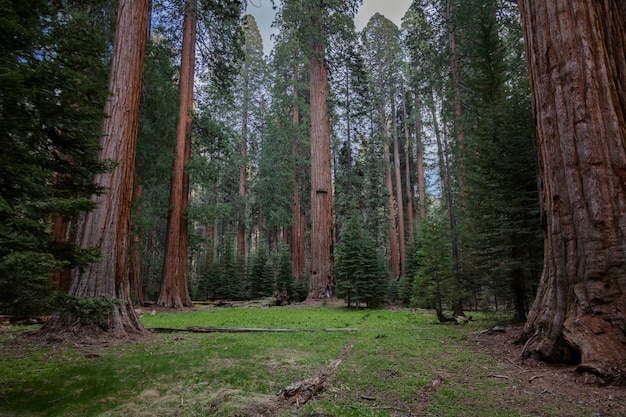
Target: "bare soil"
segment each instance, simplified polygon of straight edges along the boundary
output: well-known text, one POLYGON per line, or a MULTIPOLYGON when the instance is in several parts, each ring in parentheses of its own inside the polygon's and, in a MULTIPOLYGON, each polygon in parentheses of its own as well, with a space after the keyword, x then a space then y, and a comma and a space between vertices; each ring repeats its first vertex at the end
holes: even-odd
POLYGON ((594 417, 615 417, 626 416, 626 381, 618 381, 611 384, 606 384, 592 374, 576 372, 576 365, 552 364, 532 358, 522 360, 520 357, 523 347, 515 344, 515 340, 521 333, 521 327, 509 326, 502 332, 486 332, 475 335, 468 340, 468 344, 478 351, 490 356, 506 369, 505 373, 500 371, 489 376, 510 385, 512 389, 508 390, 508 397, 502 401, 510 404, 517 404, 516 408, 520 409, 520 404, 525 404, 522 408, 527 415, 541 415, 541 406, 546 403, 553 404, 560 410, 559 417, 577 417, 568 410, 581 405, 595 410, 594 417))

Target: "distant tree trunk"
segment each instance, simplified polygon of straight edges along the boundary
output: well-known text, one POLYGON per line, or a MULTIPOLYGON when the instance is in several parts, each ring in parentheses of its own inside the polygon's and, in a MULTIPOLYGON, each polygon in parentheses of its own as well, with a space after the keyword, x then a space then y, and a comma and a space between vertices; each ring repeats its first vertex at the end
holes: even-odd
POLYGON ((383 144, 385 164, 385 178, 386 188, 388 195, 389 224, 390 244, 390 253, 391 257, 390 262, 394 280, 400 276, 400 269, 398 249, 398 241, 395 216, 395 208, 393 188, 392 182, 391 165, 387 127, 387 122, 383 112, 383 144))
MULTIPOLYGON (((137 302, 141 304, 145 302, 145 298, 141 278, 141 262, 140 249, 142 242, 140 234, 135 233, 132 238, 130 258, 130 262, 129 279, 131 290, 137 302)), ((142 187, 140 184, 136 184, 134 188, 133 197, 133 204, 140 198, 142 191, 142 187)))
MULTIPOLYGON (((294 223, 291 228, 290 239, 290 246, 293 268, 293 275, 297 278, 302 278, 304 271, 304 232, 304 219, 301 213, 300 190, 300 178, 299 171, 296 166, 294 178, 294 188, 293 207, 292 214, 294 223)), ((293 97, 294 101, 292 119, 294 130, 294 135, 292 153, 295 161, 300 153, 299 144, 299 125, 300 121, 299 104, 299 90, 295 84, 299 81, 297 66, 294 70, 294 86, 293 97)))
POLYGON ((157 304, 169 308, 179 308, 192 305, 187 286, 187 232, 188 225, 186 209, 188 198, 189 180, 188 175, 185 171, 185 164, 190 156, 193 101, 193 92, 195 53, 196 23, 196 0, 186 0, 183 28, 183 41, 181 59, 180 96, 180 109, 176 137, 176 146, 170 193, 170 201, 162 278, 157 304))
POLYGON ((81 248, 98 247, 105 257, 102 261, 93 263, 85 268, 74 271, 69 295, 76 297, 98 297, 123 300, 121 304, 112 305, 112 314, 106 323, 89 323, 65 314, 54 314, 44 330, 55 332, 61 331, 92 330, 104 330, 118 337, 145 332, 130 300, 128 276, 129 270, 130 226, 135 168, 135 161, 144 59, 150 13, 150 0, 119 0, 118 11, 109 82, 110 97, 104 110, 108 116, 103 123, 102 149, 99 153, 99 160, 113 160, 119 162, 112 172, 96 175, 94 182, 109 191, 105 194, 93 197, 97 203, 96 209, 87 213, 78 227, 77 240, 81 248))
POLYGON ((413 242, 414 222, 414 210, 413 206, 414 196, 414 187, 411 178, 410 149, 410 139, 408 123, 408 117, 406 101, 406 92, 403 83, 402 90, 403 120, 405 161, 405 188, 407 196, 407 218, 408 238, 409 242, 413 242))
POLYGON ((241 161, 239 176, 239 194, 242 204, 238 222, 237 252, 241 259, 245 259, 247 254, 246 241, 246 199, 247 177, 247 169, 248 147, 247 137, 248 133, 248 116, 250 89, 249 85, 248 72, 243 70, 244 76, 242 116, 240 153, 241 161))
MULTIPOLYGON (((54 271, 52 279, 55 289, 56 289, 64 293, 68 293, 71 283, 71 278, 72 272, 71 268, 64 268, 59 270, 54 271)), ((58 213, 54 213, 52 220, 52 227, 55 238, 59 242, 63 242, 67 240, 68 220, 58 213)), ((74 238, 70 238, 69 241, 75 240, 75 235, 74 238)))
MULTIPOLYGON (((327 100, 328 96, 328 78, 324 50, 324 44, 313 35, 309 45, 311 50, 310 65, 310 89, 311 93, 310 104, 311 130, 311 218, 312 225, 311 234, 311 278, 308 299, 321 299, 325 296, 327 285, 332 285, 332 253, 333 239, 333 206, 330 159, 330 123, 327 100)), ((313 11, 311 19, 311 27, 320 29, 322 23, 319 11, 313 11)), ((312 8, 320 10, 322 6, 316 3, 312 8)))
POLYGON ((394 102, 393 106, 392 117, 393 153, 393 163, 395 176, 396 190, 396 196, 398 227, 398 231, 400 266, 400 274, 395 277, 397 278, 405 273, 406 267, 406 239, 405 228, 404 209, 402 188, 402 182, 400 162, 399 148, 396 107, 394 102))
POLYGON ((623 2, 615 0, 589 1, 582 0, 541 2, 522 0, 520 4, 537 128, 542 190, 542 215, 545 225, 544 268, 536 299, 531 309, 520 341, 528 340, 525 353, 532 352, 549 361, 580 362, 579 370, 623 381, 626 376, 626 223, 624 219, 626 208, 626 26, 623 2))
POLYGON ((422 142, 422 129, 421 106, 418 94, 416 92, 415 97, 415 106, 416 118, 415 122, 416 136, 416 147, 417 165, 419 209, 419 215, 422 220, 426 218, 426 192, 425 181, 424 158, 424 146, 422 142))

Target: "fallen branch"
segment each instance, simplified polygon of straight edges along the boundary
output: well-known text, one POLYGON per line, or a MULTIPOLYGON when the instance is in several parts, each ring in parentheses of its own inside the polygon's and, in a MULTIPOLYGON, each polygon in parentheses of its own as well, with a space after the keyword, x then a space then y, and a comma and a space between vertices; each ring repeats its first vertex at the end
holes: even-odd
POLYGON ((489 377, 503 379, 507 379, 507 380, 511 378, 505 375, 501 375, 493 374, 490 375, 487 376, 489 377))
POLYGON ((150 328, 149 330, 154 333, 171 333, 180 332, 203 333, 212 333, 216 332, 223 333, 252 333, 256 332, 275 333, 313 332, 350 332, 357 331, 360 329, 350 328, 339 328, 317 329, 291 329, 269 328, 240 328, 222 327, 200 326, 191 326, 186 328, 150 328))

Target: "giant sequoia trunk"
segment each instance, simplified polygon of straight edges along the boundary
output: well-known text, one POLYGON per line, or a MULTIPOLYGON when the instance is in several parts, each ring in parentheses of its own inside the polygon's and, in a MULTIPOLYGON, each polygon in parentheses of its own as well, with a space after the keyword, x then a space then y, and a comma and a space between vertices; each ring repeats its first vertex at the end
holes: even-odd
POLYGON ((136 151, 143 68, 149 21, 149 0, 120 0, 119 4, 109 83, 110 97, 104 110, 108 116, 104 121, 102 143, 99 159, 117 161, 118 165, 109 173, 96 175, 94 182, 108 190, 106 194, 94 197, 97 202, 96 209, 86 214, 78 226, 77 240, 81 248, 98 247, 104 256, 102 261, 91 264, 83 270, 75 270, 68 295, 76 297, 96 297, 123 301, 112 306, 112 313, 106 322, 93 323, 65 314, 55 314, 47 324, 46 330, 55 332, 100 329, 120 337, 145 331, 136 314, 130 300, 128 276, 129 268, 130 226, 136 151))
POLYGON ((185 171, 185 163, 189 162, 191 151, 191 141, 190 137, 192 124, 193 93, 196 29, 196 0, 187 0, 185 4, 185 14, 183 26, 183 41, 181 57, 180 98, 181 98, 179 118, 176 134, 176 145, 170 192, 170 209, 168 215, 168 221, 162 278, 157 304, 169 308, 179 308, 193 305, 188 292, 186 271, 187 267, 187 207, 189 188, 189 178, 185 171))
MULTIPOLYGON (((324 52, 324 46, 321 41, 313 36, 311 41, 310 76, 311 158, 311 275, 308 299, 320 299, 325 296, 327 285, 332 285, 332 251, 333 234, 332 191, 330 157, 330 124, 327 99, 328 95, 328 78, 324 52)), ((321 22, 318 11, 316 16, 311 18, 311 27, 320 29, 321 22)), ((321 8, 321 4, 314 7, 321 8)))
POLYGON ((573 0, 544 1, 522 0, 520 6, 523 22, 537 128, 541 175, 545 246, 544 270, 536 298, 523 331, 522 341, 527 340, 526 351, 550 361, 575 361, 580 363, 579 369, 603 376, 624 378, 626 374, 626 61, 626 32, 622 2, 615 0, 573 0))

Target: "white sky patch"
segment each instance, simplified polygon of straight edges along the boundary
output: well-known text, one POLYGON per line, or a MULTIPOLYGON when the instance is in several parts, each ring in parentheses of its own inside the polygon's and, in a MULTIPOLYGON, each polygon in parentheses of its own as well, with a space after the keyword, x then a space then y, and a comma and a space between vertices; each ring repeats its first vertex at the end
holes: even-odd
MULTIPOLYGON (((377 12, 394 22, 400 28, 402 18, 412 2, 412 0, 364 0, 355 18, 355 26, 358 31, 362 30, 372 16, 377 12)), ((276 29, 271 27, 276 11, 273 9, 272 0, 247 0, 247 6, 246 13, 253 15, 255 18, 263 39, 264 53, 268 56, 273 47, 273 42, 270 35, 277 33, 276 29)), ((274 3, 278 8, 282 2, 279 0, 274 0, 274 3)))

